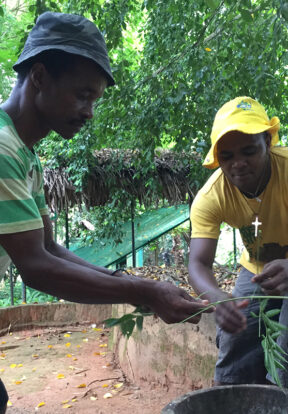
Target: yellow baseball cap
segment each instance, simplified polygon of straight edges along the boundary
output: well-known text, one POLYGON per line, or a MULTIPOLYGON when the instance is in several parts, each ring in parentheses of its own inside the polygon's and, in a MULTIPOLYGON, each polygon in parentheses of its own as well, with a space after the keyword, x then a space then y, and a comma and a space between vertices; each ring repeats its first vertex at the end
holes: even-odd
POLYGON ((212 169, 218 167, 219 165, 217 157, 217 142, 227 133, 231 131, 239 131, 246 134, 257 134, 265 131, 269 131, 271 135, 271 145, 274 146, 279 140, 278 132, 280 127, 280 122, 279 118, 275 116, 269 120, 269 119, 263 106, 258 102, 250 97, 244 97, 238 97, 226 103, 220 108, 216 114, 213 125, 211 135, 211 146, 203 164, 207 168, 212 169))

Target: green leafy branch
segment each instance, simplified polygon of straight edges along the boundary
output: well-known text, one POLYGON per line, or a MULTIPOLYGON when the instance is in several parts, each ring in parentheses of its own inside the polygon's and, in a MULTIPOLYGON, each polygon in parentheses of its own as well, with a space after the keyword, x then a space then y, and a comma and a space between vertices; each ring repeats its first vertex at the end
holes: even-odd
POLYGON ((147 308, 141 306, 137 306, 133 312, 126 314, 119 318, 109 318, 104 321, 106 327, 113 327, 118 325, 123 335, 129 339, 132 334, 135 327, 140 331, 143 329, 143 322, 145 316, 151 316, 155 314, 147 311, 147 308))
POLYGON ((279 309, 273 309, 266 312, 265 311, 268 301, 266 298, 261 301, 259 312, 259 315, 257 315, 253 312, 251 312, 251 315, 256 318, 259 318, 259 337, 263 337, 261 343, 264 353, 264 361, 265 367, 267 371, 271 376, 275 382, 279 387, 282 387, 277 369, 277 368, 281 369, 286 370, 286 366, 282 365, 288 362, 285 357, 288 355, 278 344, 276 341, 283 331, 288 329, 287 327, 272 319, 276 316, 279 315, 280 311, 279 309), (261 334, 261 322, 264 324, 265 334, 261 334))
MULTIPOLYGON (((198 315, 203 313, 209 309, 225 302, 248 299, 254 300, 257 299, 261 301, 258 315, 251 311, 252 316, 259 319, 259 337, 263 337, 261 343, 264 353, 264 359, 265 367, 267 371, 278 386, 282 388, 277 368, 287 370, 283 363, 288 363, 285 357, 288 355, 277 343, 277 339, 284 330, 288 330, 288 328, 272 319, 280 313, 280 309, 274 309, 264 312, 269 299, 287 299, 287 296, 267 296, 251 295, 253 296, 241 297, 232 297, 211 303, 204 308, 180 322, 178 323, 183 323, 198 315), (265 330, 265 334, 261 333, 261 322, 263 323, 265 330)), ((140 331, 143 329, 143 325, 144 317, 155 315, 153 312, 149 312, 146 307, 138 306, 133 312, 126 314, 119 318, 111 318, 104 321, 105 325, 108 327, 112 327, 119 325, 121 331, 128 341, 131 336, 135 327, 140 331)))

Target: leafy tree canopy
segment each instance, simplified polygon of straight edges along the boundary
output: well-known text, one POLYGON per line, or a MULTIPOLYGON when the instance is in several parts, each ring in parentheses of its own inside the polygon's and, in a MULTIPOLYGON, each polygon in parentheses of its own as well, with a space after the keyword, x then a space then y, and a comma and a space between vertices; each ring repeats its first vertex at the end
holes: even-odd
MULTIPOLYGON (((12 6, 10 1, 0 5, 0 67, 2 74, 0 81, 0 93, 3 100, 7 97, 15 78, 11 67, 23 45, 26 37, 37 16, 45 10, 69 12, 84 15, 95 22, 106 38, 113 71, 117 85, 107 90, 104 96, 97 104, 93 121, 70 142, 62 141, 55 133, 40 143, 39 150, 42 157, 50 166, 66 165, 75 183, 80 186, 83 175, 89 168, 92 150, 105 147, 140 149, 137 168, 143 174, 151 168, 155 149, 159 147, 169 148, 175 151, 196 151, 204 155, 209 147, 209 134, 216 111, 226 101, 240 95, 249 95, 259 100, 266 108, 270 116, 278 115, 282 124, 282 137, 287 135, 287 100, 288 36, 287 32, 288 12, 288 3, 281 0, 62 0, 55 2, 48 0, 19 0, 12 6)), ((206 176, 201 165, 196 162, 192 169, 193 178, 201 185, 206 176)), ((125 211, 125 194, 116 194, 119 210, 125 211)), ((153 187, 154 182, 147 182, 147 186, 153 187)))

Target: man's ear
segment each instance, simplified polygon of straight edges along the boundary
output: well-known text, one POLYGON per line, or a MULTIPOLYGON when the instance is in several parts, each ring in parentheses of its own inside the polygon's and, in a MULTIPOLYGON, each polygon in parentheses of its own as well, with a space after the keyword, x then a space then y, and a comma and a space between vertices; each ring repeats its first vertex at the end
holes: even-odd
POLYGON ((43 82, 44 83, 47 76, 47 71, 43 63, 37 62, 31 68, 29 74, 29 76, 33 85, 37 90, 41 90, 43 86, 43 82))
POLYGON ((272 138, 269 132, 266 131, 265 134, 265 142, 268 149, 272 148, 271 147, 271 140, 272 138))

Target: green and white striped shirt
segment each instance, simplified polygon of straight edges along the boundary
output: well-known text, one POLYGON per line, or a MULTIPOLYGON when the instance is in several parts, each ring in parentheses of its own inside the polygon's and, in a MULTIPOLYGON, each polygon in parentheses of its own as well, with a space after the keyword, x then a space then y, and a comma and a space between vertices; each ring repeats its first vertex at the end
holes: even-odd
MULTIPOLYGON (((17 233, 42 228, 43 224, 41 216, 48 214, 48 209, 46 205, 43 187, 43 170, 38 156, 30 150, 21 140, 10 117, 4 111, 0 110, 0 234, 17 233)), ((9 266, 10 260, 6 252, 0 244, 0 276, 3 275, 9 266)))

